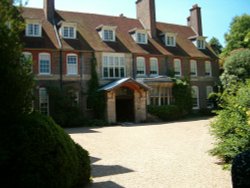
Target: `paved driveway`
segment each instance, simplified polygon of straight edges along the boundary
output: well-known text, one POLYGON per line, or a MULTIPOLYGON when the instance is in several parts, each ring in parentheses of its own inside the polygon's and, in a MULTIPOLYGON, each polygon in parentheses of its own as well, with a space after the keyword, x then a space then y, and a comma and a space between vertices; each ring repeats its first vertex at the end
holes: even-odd
POLYGON ((208 132, 208 125, 210 120, 195 120, 197 121, 179 122, 164 124, 155 124, 133 125, 118 126, 102 128, 86 128, 68 129, 67 131, 75 141, 89 151, 92 163, 92 174, 94 182, 90 187, 95 188, 191 188, 231 188, 231 182, 230 173, 227 171, 223 171, 217 163, 219 162, 216 158, 209 156, 207 152, 212 146, 213 141, 208 132))

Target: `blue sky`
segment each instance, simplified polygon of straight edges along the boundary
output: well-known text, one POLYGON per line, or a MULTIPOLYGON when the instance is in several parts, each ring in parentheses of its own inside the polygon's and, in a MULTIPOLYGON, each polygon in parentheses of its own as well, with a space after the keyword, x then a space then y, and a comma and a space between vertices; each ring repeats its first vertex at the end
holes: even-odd
MULTIPOLYGON (((186 25, 186 19, 189 15, 189 10, 194 4, 198 4, 201 8, 202 13, 203 29, 203 35, 208 37, 208 41, 213 36, 219 39, 222 45, 224 45, 224 34, 229 31, 229 27, 232 20, 234 16, 239 16, 245 13, 250 14, 250 0, 171 0, 155 0, 156 4, 156 17, 157 21, 178 24, 182 25, 186 25)), ((56 9, 61 10, 74 11, 81 12, 94 13, 108 15, 118 16, 122 13, 127 17, 136 18, 135 0, 70 0, 55 0, 56 4, 56 9)), ((28 0, 28 7, 37 7, 41 8, 43 5, 43 0, 28 0)))

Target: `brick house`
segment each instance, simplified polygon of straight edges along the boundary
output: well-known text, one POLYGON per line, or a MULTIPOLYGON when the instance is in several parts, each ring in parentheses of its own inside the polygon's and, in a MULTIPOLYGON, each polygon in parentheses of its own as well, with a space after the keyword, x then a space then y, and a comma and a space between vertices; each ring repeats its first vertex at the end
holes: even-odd
POLYGON ((37 86, 35 107, 47 115, 50 111, 49 98, 46 88, 51 85, 63 88, 67 87, 71 88, 77 102, 84 113, 88 114, 91 110, 87 108, 86 96, 87 82, 90 78, 90 70, 91 60, 94 56, 97 61, 97 70, 101 86, 100 90, 105 91, 107 103, 106 117, 109 122, 126 121, 133 121, 137 122, 144 121, 147 117, 146 107, 148 104, 161 105, 171 104, 173 83, 169 77, 171 73, 176 77, 182 78, 186 77, 190 78, 193 90, 194 109, 208 108, 210 104, 207 103, 207 95, 212 91, 218 80, 219 72, 218 59, 206 42, 202 32, 201 14, 200 7, 194 5, 190 11, 190 15, 187 26, 155 22, 155 0, 137 0, 136 4, 137 10, 137 19, 128 18, 122 15, 117 17, 75 12, 59 11, 55 9, 54 0, 44 0, 44 9, 23 8, 22 15, 26 22, 26 28, 23 39, 25 44, 24 54, 34 60, 33 69, 37 82, 37 86))

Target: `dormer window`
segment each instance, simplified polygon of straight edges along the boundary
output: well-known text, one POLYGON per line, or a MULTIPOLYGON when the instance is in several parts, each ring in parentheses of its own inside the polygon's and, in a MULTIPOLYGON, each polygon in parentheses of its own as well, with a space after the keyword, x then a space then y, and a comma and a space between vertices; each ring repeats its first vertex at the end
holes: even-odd
POLYGON ((96 28, 99 32, 99 34, 103 41, 110 41, 114 42, 115 40, 116 34, 115 36, 116 26, 104 26, 102 25, 96 28))
POLYGON ((176 35, 178 34, 174 33, 165 33, 165 37, 164 38, 165 44, 166 46, 175 47, 176 45, 176 35))
POLYGON ((39 21, 32 20, 32 22, 30 19, 28 22, 27 20, 26 27, 26 31, 25 29, 26 36, 33 37, 41 37, 41 23, 40 25, 39 21))
POLYGON ((198 37, 196 41, 196 45, 198 49, 205 49, 205 37, 198 37))
POLYGON ((136 43, 141 44, 146 44, 148 43, 148 39, 147 32, 146 30, 134 28, 135 29, 130 30, 129 32, 136 43))
POLYGON ((60 33, 63 38, 68 39, 76 39, 76 24, 74 23, 62 23, 62 25, 60 29, 60 33))

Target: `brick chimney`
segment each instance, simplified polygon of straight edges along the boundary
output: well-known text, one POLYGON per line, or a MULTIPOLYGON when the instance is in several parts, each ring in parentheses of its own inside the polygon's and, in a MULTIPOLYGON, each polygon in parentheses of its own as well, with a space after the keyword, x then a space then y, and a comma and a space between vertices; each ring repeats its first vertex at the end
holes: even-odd
POLYGON ((55 10, 55 4, 54 0, 44 0, 44 11, 45 17, 48 21, 53 22, 54 18, 55 10))
POLYGON ((149 35, 153 38, 157 37, 156 36, 156 24, 155 7, 155 0, 137 0, 136 3, 137 15, 137 19, 139 19, 142 23, 145 28, 145 29, 149 31, 149 35))
POLYGON ((190 16, 187 18, 188 26, 192 27, 197 33, 200 37, 201 36, 203 35, 202 28, 201 10, 201 9, 196 3, 190 10, 190 16))

